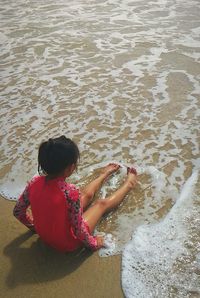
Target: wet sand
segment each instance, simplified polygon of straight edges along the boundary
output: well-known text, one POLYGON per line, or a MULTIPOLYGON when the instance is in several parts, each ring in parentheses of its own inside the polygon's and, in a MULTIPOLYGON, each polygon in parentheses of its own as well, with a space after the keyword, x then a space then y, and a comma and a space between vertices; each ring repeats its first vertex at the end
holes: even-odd
POLYGON ((121 256, 116 256, 105 258, 100 258, 97 252, 93 253, 86 250, 68 254, 61 254, 48 247, 39 239, 37 235, 30 232, 12 216, 12 210, 15 203, 11 201, 7 201, 0 197, 0 235, 1 258, 0 263, 0 281, 1 297, 7 298, 10 297, 18 297, 22 298, 33 297, 43 297, 92 298, 103 298, 110 297, 120 298, 124 297, 121 287, 120 272, 121 256))

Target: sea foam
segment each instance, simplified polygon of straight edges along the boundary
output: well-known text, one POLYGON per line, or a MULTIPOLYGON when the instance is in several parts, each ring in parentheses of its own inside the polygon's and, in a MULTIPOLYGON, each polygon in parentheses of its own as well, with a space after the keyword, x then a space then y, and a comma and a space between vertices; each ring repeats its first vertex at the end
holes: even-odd
POLYGON ((185 184, 178 199, 168 214, 161 222, 154 224, 140 226, 133 235, 131 240, 126 246, 123 252, 122 259, 122 285, 124 293, 127 298, 144 298, 157 297, 161 298, 174 297, 179 298, 188 297, 192 294, 198 298, 200 294, 200 281, 199 277, 200 261, 199 259, 200 253, 199 241, 200 217, 199 203, 194 191, 194 187, 197 182, 199 172, 195 171, 185 184))

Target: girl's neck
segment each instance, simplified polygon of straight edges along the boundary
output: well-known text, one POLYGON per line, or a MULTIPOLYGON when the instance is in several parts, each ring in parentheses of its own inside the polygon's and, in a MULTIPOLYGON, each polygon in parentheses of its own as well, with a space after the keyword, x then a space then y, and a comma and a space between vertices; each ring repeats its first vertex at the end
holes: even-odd
POLYGON ((62 174, 58 175, 47 175, 46 178, 47 181, 60 178, 61 179, 65 180, 66 176, 65 178, 62 174))

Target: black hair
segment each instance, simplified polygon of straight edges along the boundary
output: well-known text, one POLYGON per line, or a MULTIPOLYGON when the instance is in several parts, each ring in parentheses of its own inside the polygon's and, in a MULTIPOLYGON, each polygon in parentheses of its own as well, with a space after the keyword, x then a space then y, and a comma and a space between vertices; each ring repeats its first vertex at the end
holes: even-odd
POLYGON ((61 173, 69 166, 73 164, 75 164, 76 165, 80 157, 80 155, 78 147, 71 139, 65 137, 65 136, 61 136, 53 139, 51 137, 49 140, 44 142, 40 144, 39 148, 38 157, 38 171, 41 176, 43 174, 48 175, 57 175, 61 173))

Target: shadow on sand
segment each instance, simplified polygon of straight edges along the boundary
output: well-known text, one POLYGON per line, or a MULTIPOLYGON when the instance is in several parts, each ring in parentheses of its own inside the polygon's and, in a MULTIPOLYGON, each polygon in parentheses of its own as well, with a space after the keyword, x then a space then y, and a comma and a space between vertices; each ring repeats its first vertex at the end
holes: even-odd
POLYGON ((15 239, 4 248, 4 254, 11 259, 11 268, 6 281, 8 288, 15 288, 17 285, 27 283, 37 283, 60 279, 76 270, 92 253, 91 251, 85 249, 81 249, 71 253, 62 254, 47 246, 39 239, 37 235, 33 235, 33 232, 28 231, 15 239), (29 239, 30 237, 34 237, 34 239, 29 239))

